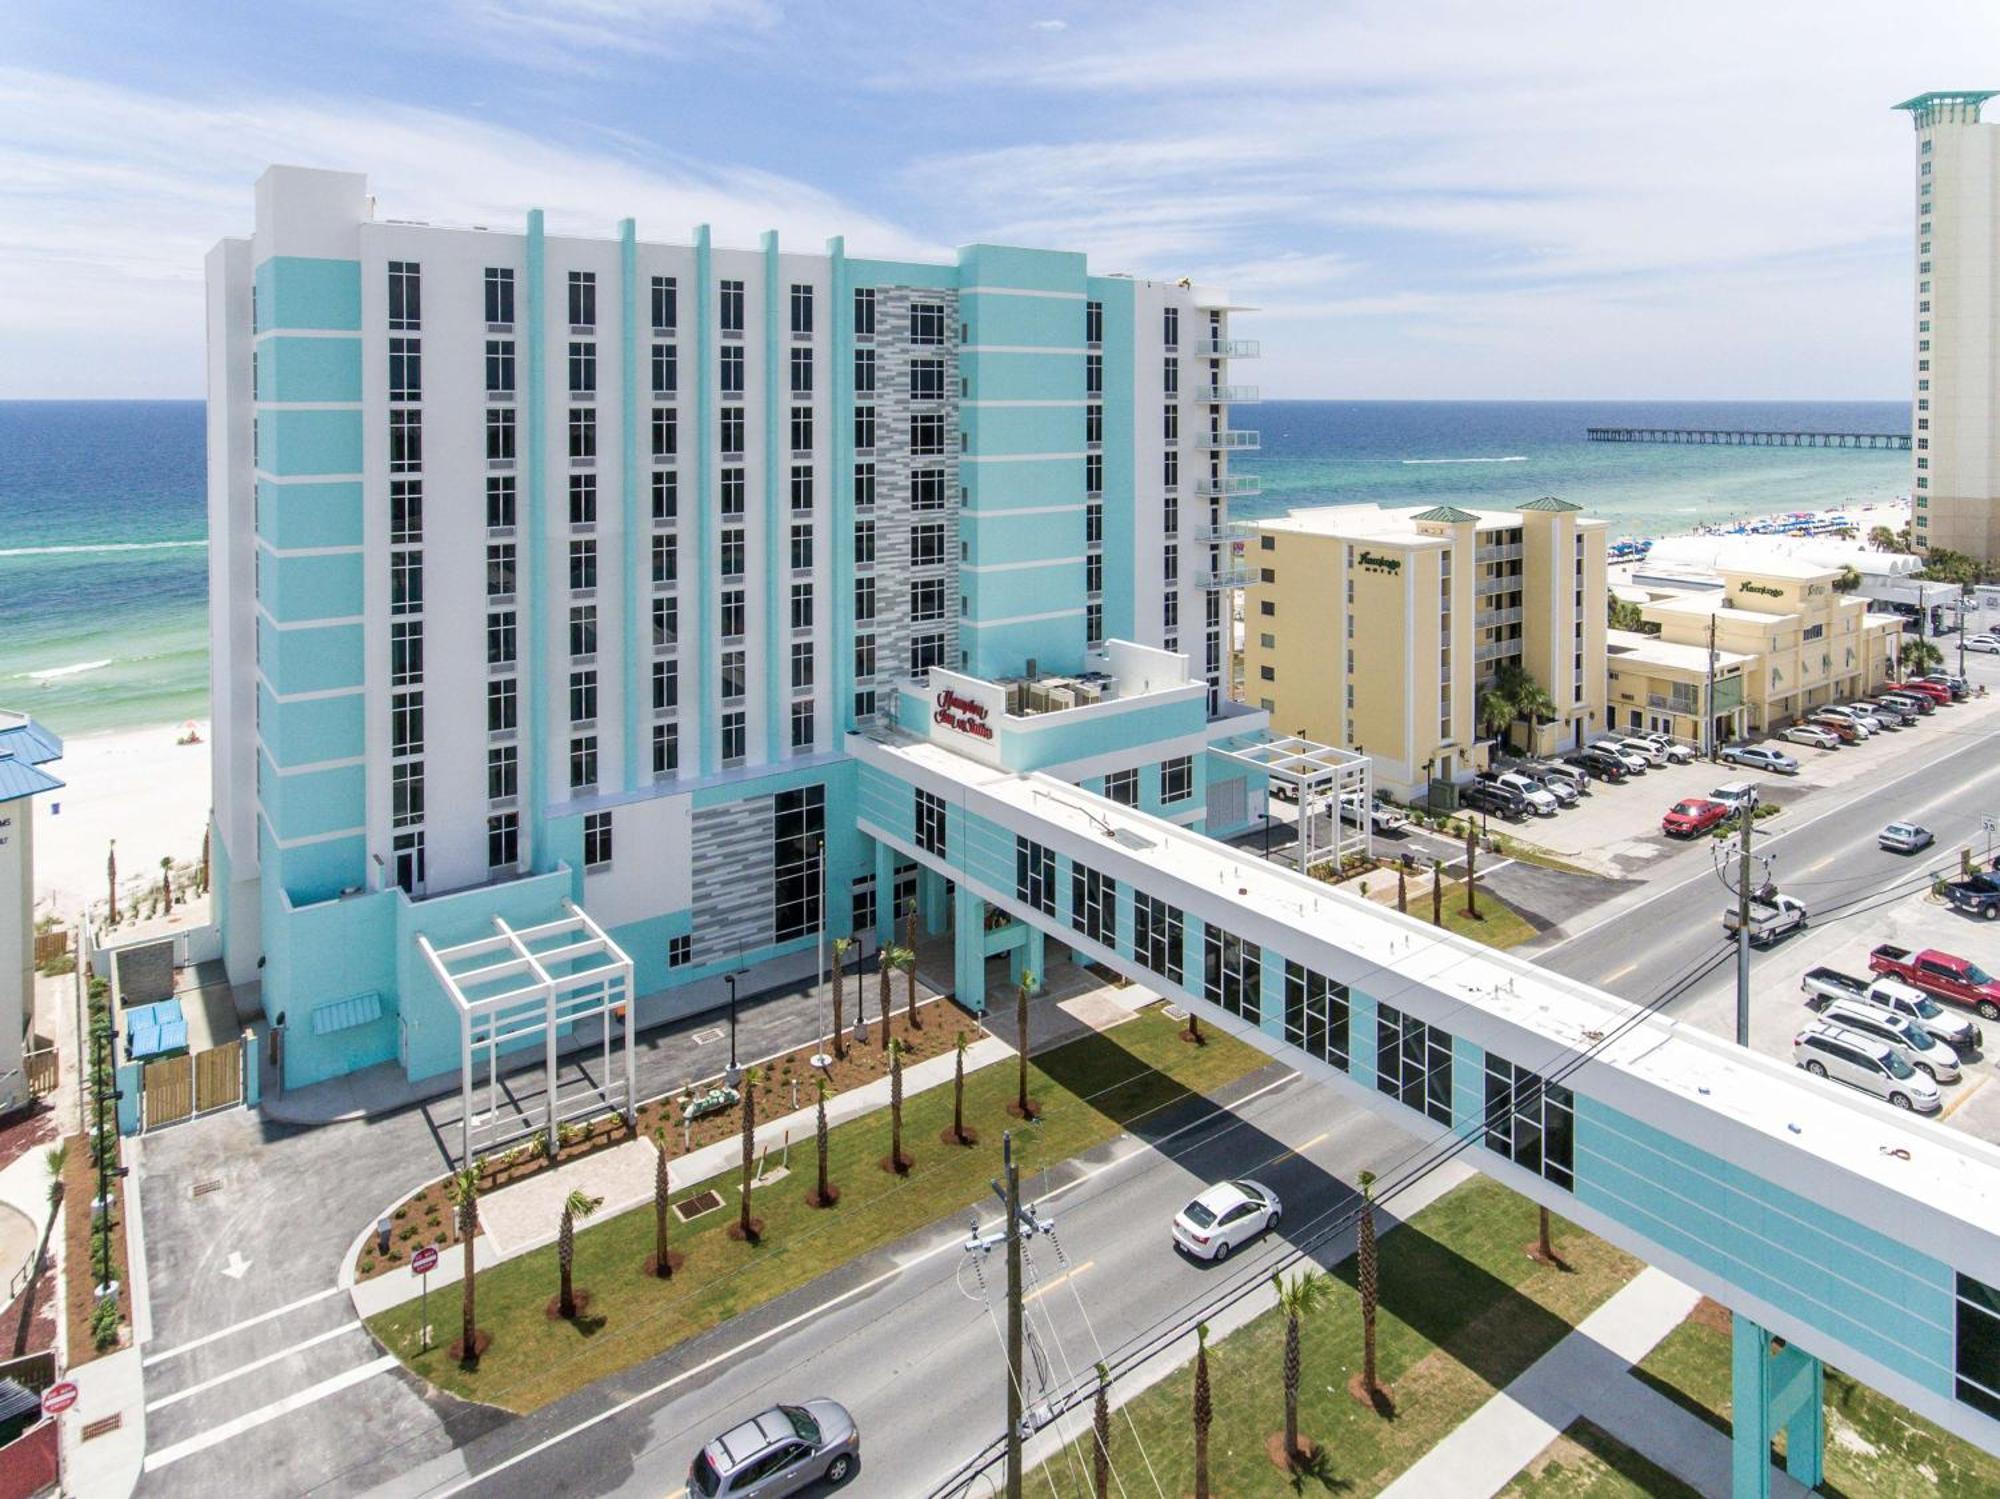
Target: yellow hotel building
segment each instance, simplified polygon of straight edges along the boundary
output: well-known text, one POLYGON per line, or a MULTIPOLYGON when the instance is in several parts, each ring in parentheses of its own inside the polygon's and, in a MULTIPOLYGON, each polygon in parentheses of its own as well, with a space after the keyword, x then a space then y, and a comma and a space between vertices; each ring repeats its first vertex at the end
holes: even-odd
POLYGON ((1507 663, 1517 664, 1555 699, 1557 720, 1539 729, 1537 749, 1544 752, 1585 743, 1605 730, 1605 524, 1562 499, 1544 498, 1507 512, 1476 512, 1447 506, 1415 512, 1361 504, 1305 510, 1251 524, 1244 620, 1244 698, 1269 710, 1273 729, 1357 750, 1372 758, 1374 785, 1404 800, 1422 793, 1428 777, 1461 781, 1487 764, 1475 717, 1478 698, 1507 663))

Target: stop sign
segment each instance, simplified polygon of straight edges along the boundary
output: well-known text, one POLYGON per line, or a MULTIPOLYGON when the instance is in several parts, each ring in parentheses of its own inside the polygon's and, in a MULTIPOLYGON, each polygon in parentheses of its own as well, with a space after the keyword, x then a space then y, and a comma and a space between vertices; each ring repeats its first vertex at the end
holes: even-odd
POLYGON ((437 1247, 428 1245, 419 1248, 413 1253, 410 1263, 411 1272, 418 1274, 426 1274, 436 1267, 439 1257, 437 1247))
POLYGON ((74 1406, 79 1396, 78 1386, 73 1382, 64 1380, 50 1386, 42 1393, 42 1412, 48 1416, 56 1416, 74 1406))

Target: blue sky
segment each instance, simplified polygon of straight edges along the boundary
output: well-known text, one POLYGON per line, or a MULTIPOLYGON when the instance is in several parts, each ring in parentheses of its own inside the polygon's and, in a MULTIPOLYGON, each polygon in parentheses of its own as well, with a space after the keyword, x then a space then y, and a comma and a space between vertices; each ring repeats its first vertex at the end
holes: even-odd
POLYGON ((1982 0, 1729 0, 1403 0, 1399 3, 1244 4, 718 0, 428 0, 114 6, 10 0, 0 97, 0 397, 197 396, 202 384, 201 256, 217 237, 248 231, 253 178, 271 160, 367 171, 384 215, 502 224, 539 205, 563 231, 604 233, 630 213, 645 236, 681 240, 698 221, 745 245, 768 226, 796 245, 844 232, 856 252, 932 254, 977 238, 1087 250, 1096 268, 1212 281, 1262 309, 1239 323, 1266 351, 1256 375, 1268 396, 1897 398, 1909 385, 1912 133, 1890 104, 1929 88, 2000 86, 2000 7, 1982 0))

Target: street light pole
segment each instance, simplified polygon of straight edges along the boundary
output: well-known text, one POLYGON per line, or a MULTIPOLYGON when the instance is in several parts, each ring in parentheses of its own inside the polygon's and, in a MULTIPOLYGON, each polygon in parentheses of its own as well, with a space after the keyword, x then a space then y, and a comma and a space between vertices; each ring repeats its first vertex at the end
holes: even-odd
POLYGON ((727 1078, 728 1086, 735 1087, 742 1075, 738 1062, 737 1047, 737 975, 732 973, 725 976, 728 994, 728 1013, 730 1054, 727 1078))
POLYGON ((1736 1044, 1745 1047, 1749 1046, 1749 983, 1750 963, 1751 839, 1758 799, 1753 795, 1739 813, 1742 819, 1738 877, 1738 914, 1736 984, 1736 1044))

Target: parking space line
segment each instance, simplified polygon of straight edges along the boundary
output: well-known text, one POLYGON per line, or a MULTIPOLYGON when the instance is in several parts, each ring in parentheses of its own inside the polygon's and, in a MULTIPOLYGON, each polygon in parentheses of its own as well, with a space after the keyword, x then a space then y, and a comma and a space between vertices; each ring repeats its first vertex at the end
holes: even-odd
POLYGON ((1992 1073, 1980 1073, 1972 1080, 1969 1086, 1963 1086, 1949 1104, 1943 1108, 1938 1116, 1940 1120, 1947 1118, 1953 1113, 1990 1080, 1992 1073))
POLYGON ((298 1392, 151 1453, 144 1459, 143 1472, 154 1472, 250 1430, 308 1406, 397 1366, 399 1361, 394 1355, 384 1355, 369 1363, 350 1369, 298 1392))
POLYGON ((271 1320, 332 1296, 343 1294, 342 1289, 336 1285, 236 1323, 164 1351, 142 1358, 142 1368, 148 1368, 251 1327, 271 1320))
POLYGON ((306 1349, 363 1327, 356 1319, 300 1342, 293 1344, 278 1352, 254 1360, 182 1390, 169 1394, 147 1404, 144 1409, 149 1413, 165 1408, 249 1373, 290 1357, 306 1349))

